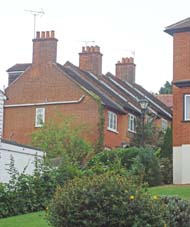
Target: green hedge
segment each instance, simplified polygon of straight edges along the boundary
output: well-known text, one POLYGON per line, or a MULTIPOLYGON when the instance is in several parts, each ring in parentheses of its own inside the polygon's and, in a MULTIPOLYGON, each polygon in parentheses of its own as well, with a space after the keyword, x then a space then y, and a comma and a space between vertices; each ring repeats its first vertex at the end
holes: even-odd
POLYGON ((53 199, 48 207, 48 212, 47 216, 49 223, 56 227, 74 226, 87 227, 91 226, 96 227, 107 227, 124 226, 128 227, 135 226, 164 226, 165 208, 161 200, 157 199, 157 197, 152 197, 145 192, 142 188, 134 184, 132 179, 125 177, 108 173, 88 177, 85 176, 68 181, 63 187, 58 188, 53 199))

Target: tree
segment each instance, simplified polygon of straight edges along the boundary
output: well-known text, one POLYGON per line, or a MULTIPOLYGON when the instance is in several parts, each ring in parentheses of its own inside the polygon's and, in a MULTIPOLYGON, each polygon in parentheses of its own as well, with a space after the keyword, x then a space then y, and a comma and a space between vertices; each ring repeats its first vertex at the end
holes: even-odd
POLYGON ((162 143, 164 134, 163 131, 158 128, 155 124, 155 118, 148 115, 147 113, 147 117, 144 123, 144 131, 143 133, 142 120, 140 119, 137 120, 136 133, 134 139, 134 146, 138 146, 136 147, 142 146, 142 135, 144 132, 144 143, 145 145, 149 145, 155 147, 155 148, 159 148, 162 143))
POLYGON ((166 81, 163 87, 160 88, 159 93, 160 94, 172 94, 172 84, 170 82, 166 81))
POLYGON ((78 126, 75 126, 73 118, 67 118, 63 120, 63 117, 59 117, 59 121, 56 119, 50 121, 46 124, 40 129, 32 133, 32 144, 46 152, 48 159, 57 159, 65 164, 82 164, 83 160, 93 151, 91 144, 83 139, 81 135, 86 128, 82 125, 78 126))

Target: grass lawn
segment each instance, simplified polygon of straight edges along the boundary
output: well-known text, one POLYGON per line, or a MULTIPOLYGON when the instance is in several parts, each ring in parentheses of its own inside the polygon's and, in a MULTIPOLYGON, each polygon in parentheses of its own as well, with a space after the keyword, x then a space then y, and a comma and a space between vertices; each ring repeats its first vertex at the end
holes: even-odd
POLYGON ((190 185, 167 185, 163 186, 159 186, 150 188, 149 191, 152 195, 163 195, 174 196, 178 196, 184 199, 189 200, 190 200, 190 185))
POLYGON ((45 214, 44 212, 36 212, 34 213, 33 213, 21 215, 11 217, 2 219, 0 219, 0 227, 50 227, 47 223, 45 219, 44 220, 45 214))

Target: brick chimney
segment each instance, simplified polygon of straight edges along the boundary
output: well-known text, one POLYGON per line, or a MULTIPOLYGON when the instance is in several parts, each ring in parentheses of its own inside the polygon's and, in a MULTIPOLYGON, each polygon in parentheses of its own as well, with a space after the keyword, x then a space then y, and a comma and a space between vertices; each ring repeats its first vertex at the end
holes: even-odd
POLYGON ((45 64, 51 62, 56 62, 57 54, 57 41, 58 41, 55 37, 55 32, 53 31, 45 31, 47 32, 41 31, 43 32, 36 32, 36 37, 37 38, 33 39, 33 64, 45 64))
POLYGON ((131 58, 126 57, 128 58, 122 58, 122 61, 118 61, 116 65, 116 77, 120 78, 121 80, 126 81, 130 83, 135 83, 135 69, 136 65, 134 63, 134 58, 130 57, 131 58))
POLYGON ((85 46, 87 47, 82 47, 82 51, 83 52, 79 53, 79 68, 86 71, 89 71, 97 76, 103 75, 102 74, 102 54, 100 52, 100 47, 98 46, 85 46))

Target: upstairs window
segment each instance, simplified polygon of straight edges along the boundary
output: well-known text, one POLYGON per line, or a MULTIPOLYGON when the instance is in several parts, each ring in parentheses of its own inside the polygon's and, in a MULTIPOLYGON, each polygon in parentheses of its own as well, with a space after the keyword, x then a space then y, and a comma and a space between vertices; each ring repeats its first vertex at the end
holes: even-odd
POLYGON ((184 97, 184 121, 190 121, 190 94, 185 94, 184 97))
POLYGON ((117 116, 114 112, 108 111, 108 130, 114 131, 117 132, 117 116))
POLYGON ((45 122, 45 108, 36 108, 35 124, 35 127, 42 127, 45 122))
POLYGON ((161 129, 165 131, 166 131, 168 127, 168 121, 162 118, 161 123, 161 129))
POLYGON ((128 114, 128 131, 135 133, 136 131, 136 116, 132 114, 128 114))

